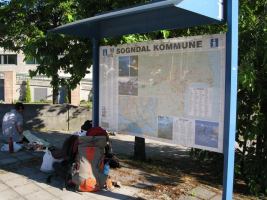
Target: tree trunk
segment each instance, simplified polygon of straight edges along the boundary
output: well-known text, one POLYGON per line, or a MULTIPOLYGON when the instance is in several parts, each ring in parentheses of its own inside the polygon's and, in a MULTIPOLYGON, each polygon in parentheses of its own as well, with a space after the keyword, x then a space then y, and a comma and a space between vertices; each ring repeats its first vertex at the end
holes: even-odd
POLYGON ((58 104, 58 94, 59 90, 58 87, 53 87, 53 104, 58 104))
POLYGON ((52 98, 53 104, 58 104, 59 87, 59 78, 57 73, 56 75, 52 76, 52 79, 51 84, 53 88, 53 96, 52 98))
POLYGON ((145 140, 144 138, 136 137, 135 136, 134 152, 134 158, 138 160, 145 161, 146 159, 146 153, 145 144, 145 140))
POLYGON ((71 95, 71 90, 68 86, 68 90, 67 93, 69 102, 67 103, 71 103, 72 102, 71 95))

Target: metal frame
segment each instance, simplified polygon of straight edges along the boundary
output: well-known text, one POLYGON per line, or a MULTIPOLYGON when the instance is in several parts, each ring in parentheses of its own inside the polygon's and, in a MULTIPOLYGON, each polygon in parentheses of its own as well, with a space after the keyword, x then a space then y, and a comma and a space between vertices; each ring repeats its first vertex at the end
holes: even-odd
POLYGON ((97 38, 93 38, 92 40, 93 46, 93 83, 92 82, 93 90, 93 125, 94 127, 99 126, 99 78, 100 80, 99 73, 99 41, 97 38))
POLYGON ((193 27, 194 26, 208 24, 216 24, 224 22, 223 15, 223 0, 160 0, 162 1, 152 2, 142 5, 101 14, 95 16, 70 23, 56 28, 50 31, 57 33, 63 33, 80 37, 91 38, 99 37, 97 38, 120 36, 120 35, 136 33, 143 33, 166 29, 172 29, 193 27))
POLYGON ((236 121, 237 99, 237 86, 238 64, 238 0, 227 0, 227 17, 228 31, 226 37, 226 78, 225 101, 225 109, 224 132, 224 166, 223 189, 223 200, 228 200, 232 199, 233 188, 234 172, 235 143, 236 121))

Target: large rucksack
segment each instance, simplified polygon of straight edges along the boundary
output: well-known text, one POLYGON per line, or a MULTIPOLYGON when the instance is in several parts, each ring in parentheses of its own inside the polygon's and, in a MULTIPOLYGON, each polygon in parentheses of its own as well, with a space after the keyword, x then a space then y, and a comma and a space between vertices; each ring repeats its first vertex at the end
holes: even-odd
POLYGON ((105 157, 104 150, 107 143, 107 139, 106 136, 83 136, 79 138, 78 153, 76 159, 77 169, 73 169, 72 180, 78 187, 78 191, 89 192, 93 192, 105 187, 108 176, 107 174, 104 174, 104 164, 105 166, 104 159, 105 157))
POLYGON ((110 168, 119 168, 120 166, 119 159, 114 155, 112 151, 112 147, 111 140, 110 141, 109 136, 106 130, 100 127, 93 127, 88 130, 86 134, 88 136, 105 136, 107 141, 107 143, 105 147, 105 163, 109 163, 110 168))
POLYGON ((57 175, 63 178, 65 183, 65 187, 68 188, 68 186, 74 186, 77 190, 87 192, 92 192, 97 191, 105 187, 109 187, 111 183, 111 179, 108 179, 108 174, 105 170, 106 164, 112 168, 119 167, 119 161, 115 159, 111 151, 111 146, 110 142, 109 137, 106 131, 100 127, 96 127, 88 130, 87 136, 80 136, 73 135, 66 139, 63 145, 62 152, 64 160, 62 163, 55 163, 53 166, 57 175))

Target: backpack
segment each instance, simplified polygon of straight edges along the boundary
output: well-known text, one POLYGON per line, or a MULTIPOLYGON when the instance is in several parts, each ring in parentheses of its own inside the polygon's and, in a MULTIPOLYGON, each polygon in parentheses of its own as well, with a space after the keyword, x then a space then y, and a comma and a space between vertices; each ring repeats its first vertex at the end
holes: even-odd
POLYGON ((105 158, 104 151, 105 147, 107 143, 107 136, 83 136, 79 138, 78 153, 76 158, 77 168, 73 170, 72 177, 72 181, 76 184, 79 191, 86 192, 94 192, 105 187, 108 179, 108 174, 104 172, 104 165, 105 167, 104 158, 105 158))
MULTIPOLYGON (((55 175, 60 177, 64 179, 64 187, 68 189, 73 189, 78 190, 84 192, 94 192, 106 187, 109 188, 112 186, 112 182, 108 176, 109 167, 112 168, 120 167, 119 162, 111 152, 111 147, 108 135, 106 131, 100 127, 92 128, 87 132, 87 136, 80 136, 73 135, 69 137, 65 140, 61 151, 61 155, 64 159, 64 161, 60 163, 54 163, 55 175), (106 169, 108 166, 108 170, 106 169)), ((49 176, 47 180, 48 183, 51 182, 51 176, 49 176)))
POLYGON ((119 160, 112 152, 112 148, 111 141, 110 141, 108 133, 103 128, 99 127, 93 127, 88 130, 86 135, 89 136, 105 136, 107 140, 107 143, 105 147, 105 156, 104 163, 108 163, 111 169, 112 168, 120 168, 120 165, 119 160))

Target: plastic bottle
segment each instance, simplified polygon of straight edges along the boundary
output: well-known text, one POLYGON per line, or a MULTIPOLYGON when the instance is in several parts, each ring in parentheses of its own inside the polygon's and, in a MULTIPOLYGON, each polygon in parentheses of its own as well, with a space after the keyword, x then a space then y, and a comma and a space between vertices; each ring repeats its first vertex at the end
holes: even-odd
POLYGON ((106 175, 108 175, 110 170, 110 167, 108 161, 104 166, 103 173, 106 175))
POLYGON ((11 136, 9 139, 9 152, 12 153, 14 152, 13 139, 11 136))

